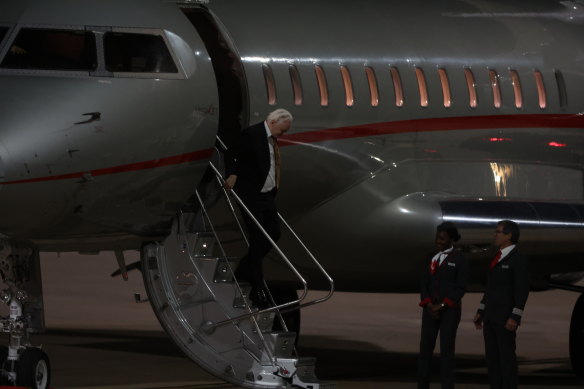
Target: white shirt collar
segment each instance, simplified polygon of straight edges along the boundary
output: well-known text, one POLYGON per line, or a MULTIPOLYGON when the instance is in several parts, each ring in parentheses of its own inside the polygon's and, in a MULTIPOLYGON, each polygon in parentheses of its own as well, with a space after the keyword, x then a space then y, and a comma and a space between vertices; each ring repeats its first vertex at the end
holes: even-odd
POLYGON ((454 247, 452 245, 450 248, 443 251, 438 252, 432 259, 432 261, 438 260, 440 265, 448 255, 453 251, 454 247))
POLYGON ((270 129, 267 123, 267 121, 264 121, 265 131, 266 129, 266 134, 268 138, 272 136, 270 129))
POLYGON ((502 254, 500 260, 499 258, 499 262, 509 254, 509 253, 517 246, 513 244, 513 245, 508 246, 500 250, 502 254))

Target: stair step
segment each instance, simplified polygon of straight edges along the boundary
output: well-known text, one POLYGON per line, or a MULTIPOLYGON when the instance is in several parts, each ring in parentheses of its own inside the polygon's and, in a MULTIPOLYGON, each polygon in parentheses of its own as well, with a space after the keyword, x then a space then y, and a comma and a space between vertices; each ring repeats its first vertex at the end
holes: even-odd
POLYGON ((279 368, 279 374, 284 377, 288 378, 292 378, 292 385, 295 387, 310 389, 335 389, 336 385, 333 383, 319 380, 315 374, 315 366, 316 358, 305 358, 278 358, 276 362, 279 368))
POLYGON ((296 337, 296 332, 267 332, 264 337, 266 342, 266 347, 270 347, 273 357, 278 358, 290 358, 294 351, 294 345, 296 337))
MULTIPOLYGON (((257 315, 256 318, 257 323, 259 328, 262 333, 267 333, 272 331, 273 324, 276 313, 273 311, 270 312, 263 312, 257 315)), ((257 334, 257 331, 254 327, 253 332, 257 334)))
POLYGON ((246 308, 249 302, 249 294, 252 288, 250 284, 248 283, 241 283, 239 284, 241 291, 243 294, 240 293, 238 289, 236 289, 233 305, 234 308, 239 308, 241 309, 246 308))
POLYGON ((212 257, 213 255, 216 239, 213 233, 205 232, 199 232, 194 234, 195 236, 195 240, 192 254, 195 258, 199 258, 212 257))
POLYGON ((233 280, 233 271, 235 271, 238 260, 232 257, 230 258, 219 258, 218 257, 213 280, 216 283, 231 283, 233 280))
POLYGON ((293 377, 293 385, 303 388, 312 389, 335 389, 336 385, 330 382, 320 381, 317 377, 315 371, 316 358, 310 357, 306 357, 302 358, 299 358, 296 364, 296 373, 293 377))

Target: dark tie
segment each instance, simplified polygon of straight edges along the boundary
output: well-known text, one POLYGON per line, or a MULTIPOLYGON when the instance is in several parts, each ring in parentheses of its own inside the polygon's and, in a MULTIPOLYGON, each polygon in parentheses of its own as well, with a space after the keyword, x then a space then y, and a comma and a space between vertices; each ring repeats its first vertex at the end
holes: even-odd
POLYGON ((270 139, 270 143, 272 144, 274 152, 275 168, 275 182, 276 188, 279 188, 280 180, 280 165, 281 161, 280 156, 279 147, 277 143, 277 139, 271 135, 270 139))
POLYGON ((502 252, 499 250, 497 254, 493 259, 490 264, 490 265, 489 269, 493 269, 497 264, 502 255, 502 252))

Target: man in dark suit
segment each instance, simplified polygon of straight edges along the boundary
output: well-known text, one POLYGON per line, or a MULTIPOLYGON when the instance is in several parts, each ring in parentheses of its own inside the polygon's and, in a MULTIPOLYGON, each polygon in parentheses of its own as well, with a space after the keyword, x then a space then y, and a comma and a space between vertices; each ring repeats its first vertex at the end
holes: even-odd
POLYGON ((512 389, 517 387, 516 332, 520 323, 529 292, 529 276, 527 259, 519 253, 516 247, 519 237, 519 227, 514 221, 504 220, 498 223, 495 231, 494 244, 499 250, 491 262, 488 277, 486 290, 474 319, 475 327, 483 330, 489 379, 491 389, 512 389))
MULTIPOLYGON (((233 189, 273 241, 277 241, 280 235, 279 221, 275 201, 280 179, 280 160, 277 138, 287 132, 292 125, 293 117, 289 112, 283 109, 279 109, 270 113, 265 121, 258 123, 247 128, 242 131, 238 143, 232 146, 233 151, 226 157, 226 175, 225 188, 233 189)), ((264 282, 262 260, 273 246, 244 210, 243 214, 249 233, 249 250, 240 262, 235 275, 238 281, 247 281, 251 283, 252 287, 250 295, 253 305, 261 309, 268 307, 269 303, 264 288, 264 282)))
POLYGON ((443 389, 454 389, 455 373, 455 342, 457 329, 461 318, 462 297, 465 293, 468 276, 468 263, 462 254, 454 248, 454 243, 461 239, 456 226, 450 222, 444 222, 437 227, 435 242, 436 247, 439 251, 426 262, 423 270, 420 287, 421 300, 419 304, 423 308, 419 359, 418 360, 418 389, 428 389, 430 385, 432 357, 438 335, 440 333, 440 347, 441 351, 440 362, 441 385, 443 389))

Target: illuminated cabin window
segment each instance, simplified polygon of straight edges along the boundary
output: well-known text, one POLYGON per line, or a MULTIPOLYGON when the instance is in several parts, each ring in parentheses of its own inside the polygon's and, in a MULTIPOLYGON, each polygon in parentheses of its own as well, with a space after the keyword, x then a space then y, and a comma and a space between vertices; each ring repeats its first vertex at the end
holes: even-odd
POLYGON ((398 69, 395 67, 390 67, 390 71, 392 79, 394 89, 395 101, 395 105, 398 107, 403 107, 404 103, 404 98, 402 86, 401 79, 398 69))
POLYGON ((470 68, 465 68, 464 71, 465 76, 467 84, 467 87, 469 95, 469 106, 472 108, 476 108, 478 103, 476 88, 476 84, 474 76, 470 68))
POLYGON ((449 82, 447 74, 445 69, 439 68, 438 71, 439 76, 442 88, 443 97, 443 101, 444 107, 448 108, 451 107, 452 102, 451 98, 451 94, 449 82))
POLYGON ((493 99, 493 103, 494 107, 499 108, 501 107, 502 101, 499 81, 499 77, 496 71, 494 70, 489 70, 489 77, 492 91, 493 99))
POLYGON ((370 102, 372 107, 377 107, 379 104, 379 95, 378 88, 375 71, 372 67, 365 67, 365 71, 369 87, 370 95, 370 102))
POLYGON ((326 77, 324 70, 321 65, 315 65, 315 72, 319 89, 320 97, 320 102, 321 106, 328 106, 329 103, 328 88, 326 77))
POLYGON ((566 109, 568 104, 568 100, 567 91, 565 80, 561 71, 557 70, 556 69, 555 74, 556 82, 558 90, 559 97, 559 101, 561 109, 566 109))
POLYGON ((350 74, 348 67, 344 66, 341 66, 340 69, 344 87, 346 100, 346 106, 351 108, 354 104, 354 96, 352 82, 350 74))
POLYGON ((292 85, 294 104, 298 106, 302 105, 303 101, 303 94, 301 81, 299 72, 296 66, 290 64, 289 71, 292 85))
POLYGON ((277 103, 276 88, 275 81, 272 70, 270 66, 265 63, 262 67, 266 88, 268 103, 270 105, 274 105, 277 103))
POLYGON ((6 35, 8 31, 8 27, 0 26, 0 43, 3 40, 6 35))
POLYGON ((547 105, 547 98, 546 91, 543 79, 543 76, 541 72, 536 70, 535 72, 534 70, 534 76, 536 83, 538 94, 538 98, 539 106, 541 109, 545 109, 547 105))
POLYGON ((510 70, 510 75, 514 92, 515 100, 515 105, 518 109, 522 108, 523 104, 522 92, 521 88, 520 79, 518 73, 514 70, 510 70))
POLYGON ((97 53, 95 37, 93 33, 79 30, 67 30, 22 28, 7 53, 0 66, 4 68, 17 69, 52 70, 79 71, 94 71, 97 67, 97 53))
POLYGON ((420 68, 415 68, 415 71, 418 84, 420 100, 420 106, 425 107, 429 106, 428 105, 428 95, 426 82, 423 70, 420 68))

